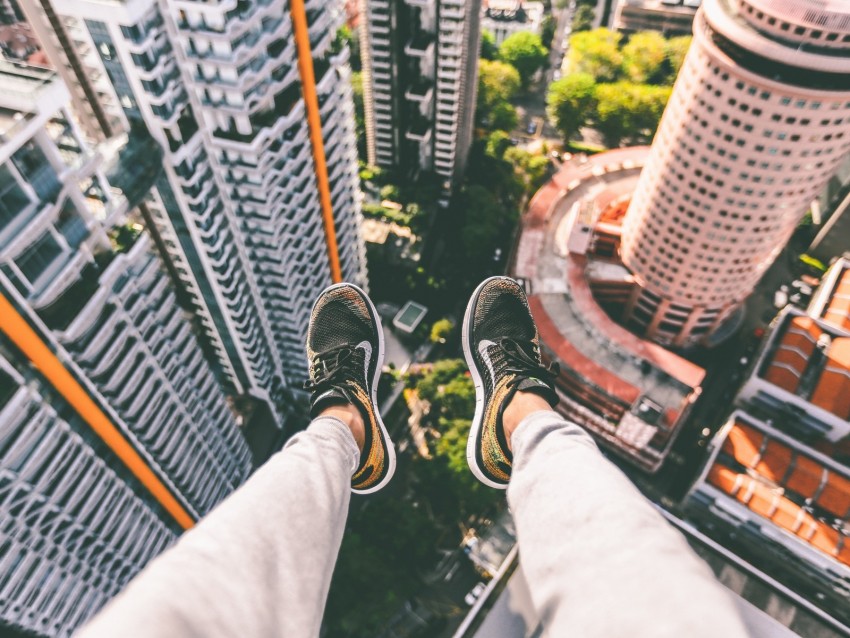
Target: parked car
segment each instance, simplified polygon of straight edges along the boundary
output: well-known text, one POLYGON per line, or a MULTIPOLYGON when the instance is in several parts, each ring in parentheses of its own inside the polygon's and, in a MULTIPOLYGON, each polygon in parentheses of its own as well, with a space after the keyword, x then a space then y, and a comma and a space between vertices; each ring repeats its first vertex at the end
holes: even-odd
POLYGON ((470 606, 474 605, 483 592, 485 590, 486 586, 484 582, 478 582, 473 588, 465 597, 464 600, 467 605, 470 606))

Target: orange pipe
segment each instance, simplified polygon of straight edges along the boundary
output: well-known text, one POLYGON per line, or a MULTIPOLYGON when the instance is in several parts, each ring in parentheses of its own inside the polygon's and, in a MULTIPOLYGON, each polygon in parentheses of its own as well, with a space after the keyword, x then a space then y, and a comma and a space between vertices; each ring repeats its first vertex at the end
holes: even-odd
POLYGON ((195 522, 193 518, 177 500, 123 435, 25 320, 3 294, 0 294, 0 329, 22 352, 80 416, 107 445, 160 504, 184 530, 191 528, 195 522))
POLYGON ((317 95, 312 55, 304 0, 290 0, 290 11, 298 56, 298 65, 307 117, 322 211, 328 257, 333 283, 340 283, 342 279, 334 221, 326 159, 322 135, 322 127, 317 95))

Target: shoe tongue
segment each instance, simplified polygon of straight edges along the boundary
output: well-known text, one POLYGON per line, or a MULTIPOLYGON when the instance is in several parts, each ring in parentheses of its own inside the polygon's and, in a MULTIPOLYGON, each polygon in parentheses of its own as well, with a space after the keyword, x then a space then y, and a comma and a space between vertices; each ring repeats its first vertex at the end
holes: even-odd
POLYGON ((525 377, 516 386, 517 391, 531 392, 539 395, 543 398, 553 407, 557 405, 559 401, 556 393, 551 385, 540 379, 533 377, 525 377))
POLYGON ((311 418, 314 418, 325 409, 333 405, 350 403, 351 401, 345 392, 339 387, 335 387, 324 391, 312 398, 312 404, 310 412, 311 418))

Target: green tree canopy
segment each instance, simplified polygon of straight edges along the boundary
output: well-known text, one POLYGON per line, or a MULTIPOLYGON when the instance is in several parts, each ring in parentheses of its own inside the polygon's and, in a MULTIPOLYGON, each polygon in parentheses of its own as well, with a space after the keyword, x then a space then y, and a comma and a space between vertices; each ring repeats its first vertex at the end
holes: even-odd
POLYGON ((573 17, 571 27, 573 33, 592 30, 593 24, 595 17, 595 11, 593 6, 583 5, 578 7, 573 17))
POLYGON ((516 217, 516 212, 506 208, 501 204, 492 190, 480 185, 471 185, 465 191, 465 218, 461 231, 462 240, 467 259, 474 261, 480 261, 487 258, 493 250, 496 240, 503 229, 504 225, 516 217))
POLYGON ((587 73, 596 78, 597 82, 612 82, 618 78, 623 62, 623 56, 619 48, 621 35, 605 28, 595 29, 596 30, 577 33, 571 36, 568 57, 568 66, 570 73, 587 73))
POLYGON ((493 108, 490 113, 489 122, 489 128, 495 130, 510 131, 516 128, 518 124, 518 115, 515 108, 509 102, 499 102, 493 108))
POLYGON ((623 68, 625 75, 632 83, 657 83, 664 80, 665 63, 667 59, 668 49, 668 43, 660 33, 653 31, 634 33, 622 48, 623 68))
POLYGON ((573 73, 551 84, 547 98, 547 113, 550 120, 559 131, 566 142, 584 126, 594 110, 596 101, 596 83, 592 75, 585 73, 573 73))
POLYGON ((383 200, 387 200, 397 202, 400 200, 401 194, 400 190, 397 185, 391 184, 387 184, 380 189, 380 196, 383 200))
POLYGON ((618 146, 623 139, 628 137, 637 142, 646 142, 652 138, 671 92, 671 88, 618 82, 619 83, 597 85, 596 93, 597 101, 595 126, 602 135, 609 146, 618 146))
POLYGON ((547 13, 542 20, 541 25, 541 39, 544 46, 551 49, 553 41, 557 28, 557 21, 551 13, 547 13))
POLYGON ((546 63, 548 59, 548 51, 539 36, 530 32, 522 31, 513 34, 504 40, 499 49, 499 59, 515 67, 519 73, 523 87, 527 87, 533 77, 546 63))
POLYGON ((503 130, 495 130, 487 138, 486 154, 492 157, 500 159, 504 157, 505 152, 511 145, 509 134, 503 130))
POLYGON ((430 336, 431 343, 443 343, 447 340, 451 333, 453 328, 453 323, 449 320, 444 318, 437 321, 432 325, 430 336))
POLYGON ((516 111, 509 101, 518 91, 521 83, 519 74, 513 66, 499 61, 480 60, 477 101, 477 113, 476 118, 479 124, 490 129, 511 130, 517 126, 517 116, 516 111))
POLYGON ((486 60, 495 60, 498 55, 498 49, 494 34, 490 31, 486 29, 482 29, 481 36, 481 43, 480 58, 486 60))
POLYGON ((681 36, 670 38, 667 42, 667 48, 666 53, 669 71, 668 82, 672 83, 675 80, 684 61, 685 56, 691 44, 692 36, 681 36))
POLYGON ((526 193, 532 193, 538 189, 545 181, 548 174, 549 161, 545 154, 535 154, 523 149, 516 147, 509 147, 504 154, 504 159, 510 162, 515 168, 516 174, 522 181, 525 187, 526 193))

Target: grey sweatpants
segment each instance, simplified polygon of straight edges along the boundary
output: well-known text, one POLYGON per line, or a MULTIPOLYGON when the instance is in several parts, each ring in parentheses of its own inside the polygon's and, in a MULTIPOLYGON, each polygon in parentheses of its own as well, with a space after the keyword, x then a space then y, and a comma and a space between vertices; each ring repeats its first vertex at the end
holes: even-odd
MULTIPOLYGON (((531 413, 513 433, 514 469, 507 496, 517 527, 521 559, 535 606, 552 638, 716 637, 732 638, 746 635, 731 599, 678 533, 666 523, 620 471, 604 459, 586 432, 551 411, 531 413)), ((244 485, 150 565, 78 633, 85 637, 248 637, 283 636, 293 638, 317 636, 336 558, 340 547, 350 499, 350 477, 358 463, 359 451, 347 427, 334 418, 317 418, 306 431, 296 435, 244 485)))

